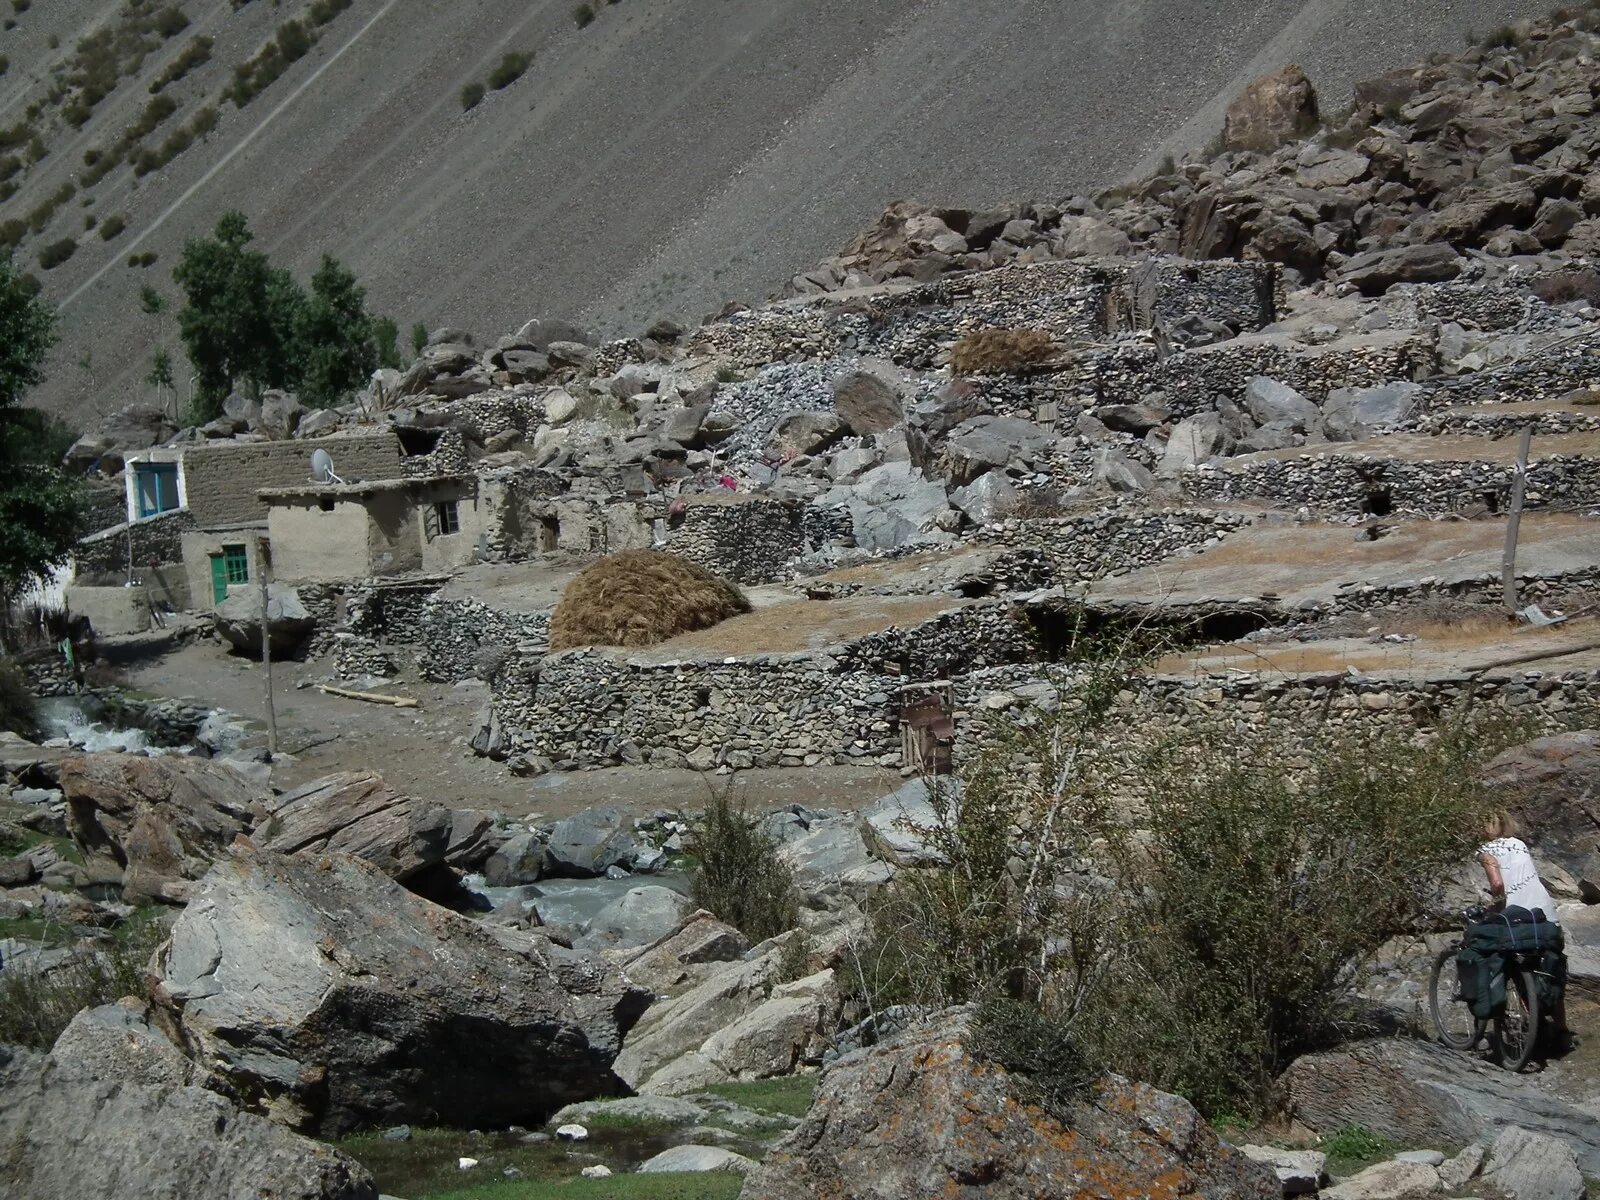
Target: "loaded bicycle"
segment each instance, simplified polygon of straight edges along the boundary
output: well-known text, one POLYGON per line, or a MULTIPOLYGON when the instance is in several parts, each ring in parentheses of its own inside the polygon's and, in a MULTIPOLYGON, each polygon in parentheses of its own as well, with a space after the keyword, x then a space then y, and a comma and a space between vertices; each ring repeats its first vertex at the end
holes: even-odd
POLYGON ((1429 986, 1429 1008, 1441 1044, 1466 1053, 1486 1042, 1491 1057, 1508 1070, 1519 1071, 1536 1057, 1554 1002, 1565 982, 1560 927, 1527 910, 1509 908, 1495 914, 1478 907, 1463 912, 1463 933, 1435 956, 1429 986))

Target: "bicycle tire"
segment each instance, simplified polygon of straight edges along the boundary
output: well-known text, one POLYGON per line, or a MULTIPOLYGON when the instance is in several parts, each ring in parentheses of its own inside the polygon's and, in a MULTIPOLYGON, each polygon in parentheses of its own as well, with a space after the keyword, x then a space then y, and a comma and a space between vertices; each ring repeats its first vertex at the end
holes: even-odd
POLYGON ((1430 1013, 1440 1043, 1453 1050, 1470 1052, 1483 1037, 1488 1022, 1472 1016, 1469 1005, 1456 993, 1458 985, 1455 962, 1458 947, 1452 946, 1441 950, 1435 959, 1429 983, 1429 1001, 1430 1013), (1460 1007, 1471 1021, 1471 1032, 1464 1036, 1458 1032, 1459 1021, 1453 1022, 1446 1018, 1451 1007, 1460 1007), (1441 998, 1441 986, 1446 990, 1441 998))
POLYGON ((1508 973, 1505 1010, 1495 1018, 1495 1049, 1500 1065, 1508 1071, 1519 1072, 1534 1057, 1538 1044, 1542 1014, 1536 979, 1533 972, 1525 968, 1520 968, 1508 973))

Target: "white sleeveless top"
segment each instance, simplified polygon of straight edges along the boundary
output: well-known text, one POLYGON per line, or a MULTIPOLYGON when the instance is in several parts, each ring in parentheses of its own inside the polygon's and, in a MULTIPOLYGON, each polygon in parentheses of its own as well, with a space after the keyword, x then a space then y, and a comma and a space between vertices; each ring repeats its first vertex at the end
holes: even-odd
POLYGON ((1524 842, 1516 838, 1499 838, 1480 846, 1480 853, 1489 855, 1497 861, 1504 884, 1506 904, 1519 906, 1531 910, 1542 909, 1546 918, 1553 922, 1558 922, 1555 904, 1539 877, 1532 856, 1524 842))

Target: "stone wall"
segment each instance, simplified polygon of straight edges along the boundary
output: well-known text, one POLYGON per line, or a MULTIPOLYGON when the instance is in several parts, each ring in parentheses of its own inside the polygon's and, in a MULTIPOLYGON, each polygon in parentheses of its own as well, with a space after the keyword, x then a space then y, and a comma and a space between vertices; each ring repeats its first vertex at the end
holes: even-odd
POLYGON ((310 484, 313 451, 325 448, 333 459, 335 471, 345 480, 398 478, 402 454, 397 436, 387 432, 281 442, 220 442, 186 448, 182 457, 187 505, 199 528, 222 526, 267 520, 267 506, 257 495, 258 489, 310 484))
POLYGON ((544 657, 521 651, 501 668, 493 682, 493 711, 515 752, 546 760, 558 769, 577 769, 640 761, 700 768, 796 765, 867 760, 893 765, 899 761, 899 687, 907 682, 943 678, 953 666, 987 666, 1038 659, 1044 650, 1033 624, 1014 606, 990 602, 956 609, 907 629, 895 627, 864 636, 832 651, 748 656, 733 660, 658 661, 617 651, 578 650, 544 657))
POLYGON ((417 666, 426 679, 449 683, 471 678, 491 678, 509 658, 542 656, 548 646, 549 612, 513 613, 496 610, 474 599, 431 596, 420 605, 416 613, 414 642, 421 648, 417 666))
POLYGON ((113 526, 82 539, 74 550, 75 571, 85 577, 127 576, 130 560, 136 573, 151 565, 174 565, 183 563, 182 534, 196 528, 196 521, 190 509, 178 509, 138 522, 113 526))
POLYGON ((679 524, 666 520, 666 504, 640 505, 643 517, 661 519, 667 535, 661 549, 694 562, 719 575, 744 584, 768 583, 792 576, 796 560, 827 545, 852 538, 849 510, 841 508, 822 508, 791 499, 753 498, 733 503, 687 503, 679 524))
MULTIPOLYGON (((1185 494, 1202 499, 1226 501, 1264 499, 1280 506, 1305 506, 1316 511, 1344 515, 1402 515, 1439 516, 1476 510, 1503 512, 1508 507, 1513 473, 1511 465, 1470 460, 1417 462, 1349 454, 1308 454, 1295 457, 1242 461, 1222 466, 1202 465, 1184 473, 1180 483, 1185 494)), ((1528 509, 1571 510, 1600 505, 1600 459, 1555 455, 1530 462, 1525 502, 1528 509)))
POLYGON ((1551 399, 1576 389, 1600 384, 1600 330, 1563 340, 1527 355, 1516 362, 1433 383, 1428 390, 1427 397, 1430 410, 1455 405, 1513 403, 1551 399))
POLYGON ((971 539, 981 544, 1037 551, 1048 559, 1058 579, 1096 578, 1128 572, 1164 559, 1180 551, 1213 546, 1228 534, 1249 523, 1247 518, 1239 514, 1184 510, 1119 512, 1112 510, 1084 516, 1005 521, 977 528, 971 539))
MULTIPOLYGON (((1429 728, 1461 714, 1500 715, 1528 722, 1538 734, 1592 725, 1600 711, 1600 671, 1511 671, 1433 679, 1389 678, 1336 674, 1298 679, 1145 677, 1128 682, 1123 699, 1106 718, 1105 729, 1117 731, 1113 753, 1128 755, 1177 734, 1207 737, 1225 745, 1262 737, 1301 745, 1331 729, 1358 736, 1429 728)), ((1002 743, 1006 730, 1060 701, 1071 705, 1072 667, 1043 665, 1006 667, 964 675, 955 681, 955 708, 958 728, 957 759, 963 759, 1002 743)))

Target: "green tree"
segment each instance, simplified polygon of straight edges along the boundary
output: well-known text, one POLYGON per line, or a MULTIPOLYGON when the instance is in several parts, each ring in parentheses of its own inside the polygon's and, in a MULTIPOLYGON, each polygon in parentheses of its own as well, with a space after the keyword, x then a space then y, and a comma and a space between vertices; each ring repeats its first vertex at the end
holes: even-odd
POLYGON ((301 366, 300 392, 303 402, 314 407, 327 407, 338 403, 364 384, 378 365, 379 355, 374 333, 374 322, 365 310, 365 290, 357 284, 354 275, 330 255, 324 255, 319 269, 313 277, 309 296, 299 309, 295 329, 301 366))
POLYGON ((419 355, 427 345, 429 335, 425 325, 420 322, 413 324, 411 332, 411 341, 414 353, 419 355))
POLYGON ((55 341, 55 314, 28 286, 7 257, 0 260, 0 603, 8 602, 23 586, 64 562, 84 526, 87 510, 81 487, 58 468, 63 430, 51 418, 21 405, 27 390, 42 380, 42 363, 55 341))
POLYGON ((159 317, 167 310, 167 299, 152 286, 144 285, 140 292, 140 301, 141 311, 146 315, 159 317))
POLYGON ((291 386, 299 375, 293 330, 304 296, 287 272, 273 269, 265 255, 248 247, 253 238, 243 214, 231 211, 220 218, 213 237, 188 241, 173 277, 184 292, 185 304, 178 314, 180 334, 196 376, 195 419, 208 420, 219 414, 222 402, 238 382, 257 393, 264 387, 291 386))
POLYGON ((379 366, 398 370, 402 366, 398 344, 399 327, 392 318, 384 317, 375 320, 373 324, 373 336, 379 366))

